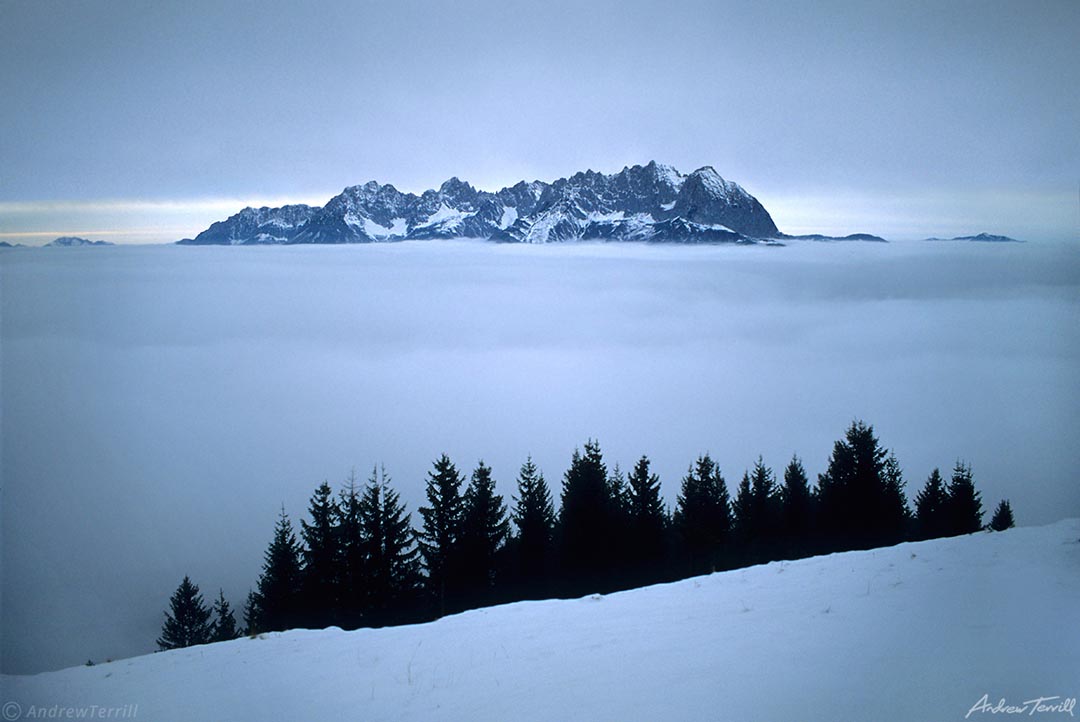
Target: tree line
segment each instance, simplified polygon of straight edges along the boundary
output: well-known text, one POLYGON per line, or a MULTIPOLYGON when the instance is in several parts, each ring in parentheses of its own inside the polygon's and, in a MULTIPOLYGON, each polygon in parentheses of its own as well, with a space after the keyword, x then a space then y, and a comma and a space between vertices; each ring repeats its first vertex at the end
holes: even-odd
MULTIPOLYGON (((481 461, 467 478, 445 454, 434 462, 426 483, 426 505, 419 508, 420 525, 417 529, 384 469, 375 469, 362 487, 352 474, 336 495, 326 481, 315 489, 298 533, 282 507, 256 585, 245 601, 241 626, 223 594, 208 608, 197 586, 186 576, 171 598, 158 646, 167 649, 269 631, 336 626, 348 629, 418 622, 494 603, 614 591, 760 563, 975 532, 984 528, 982 501, 969 466, 958 460, 948 481, 934 468, 910 507, 902 471, 895 455, 882 447, 871 426, 856 420, 835 444, 826 469, 812 486, 799 457, 793 457, 779 476, 759 458, 731 492, 718 464, 705 453, 686 470, 673 512, 663 502, 660 480, 643 455, 627 475, 616 464, 609 469, 596 440, 575 451, 563 476, 558 510, 543 474, 530 458, 520 467, 510 505, 497 492, 491 469, 481 461)), ((986 529, 1003 530, 1014 525, 1010 502, 1002 500, 986 529)))

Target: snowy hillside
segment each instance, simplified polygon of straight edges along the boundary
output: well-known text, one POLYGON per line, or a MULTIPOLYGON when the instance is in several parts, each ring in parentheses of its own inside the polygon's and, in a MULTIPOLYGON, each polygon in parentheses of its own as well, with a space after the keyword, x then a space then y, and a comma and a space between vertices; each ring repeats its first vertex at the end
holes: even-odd
MULTIPOLYGON (((1080 692, 1080 650, 1075 637, 1080 618, 1080 519, 1040 528, 1025 528, 761 566, 601 597, 516 604, 470 612, 424 625, 347 633, 336 629, 273 634, 28 677, 3 677, 4 717, 52 708, 115 708, 130 718, 160 720, 510 720, 661 720, 684 719, 761 720, 962 720, 983 697, 1016 705, 1041 697, 1075 698, 1080 692)), ((1068 716, 1049 712, 1030 715, 1045 720, 1068 716)), ((978 710, 969 719, 995 716, 978 710)))

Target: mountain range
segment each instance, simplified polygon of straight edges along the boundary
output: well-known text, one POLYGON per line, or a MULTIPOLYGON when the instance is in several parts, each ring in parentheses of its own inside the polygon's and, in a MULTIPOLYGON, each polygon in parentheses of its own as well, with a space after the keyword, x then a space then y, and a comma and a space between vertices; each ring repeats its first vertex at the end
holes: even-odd
POLYGON ((94 246, 110 246, 115 244, 102 240, 92 241, 84 238, 72 236, 63 236, 57 238, 45 245, 45 247, 71 247, 94 246))
POLYGON ((685 175, 672 167, 652 162, 608 175, 590 170, 551 182, 522 181, 493 193, 479 190, 455 177, 419 195, 399 191, 393 185, 374 182, 348 187, 321 208, 305 205, 288 205, 277 208, 246 208, 180 244, 194 245, 309 244, 363 243, 422 239, 475 238, 518 243, 544 243, 577 240, 646 241, 685 243, 746 243, 773 242, 784 237, 760 202, 736 183, 724 179, 708 165, 685 175))

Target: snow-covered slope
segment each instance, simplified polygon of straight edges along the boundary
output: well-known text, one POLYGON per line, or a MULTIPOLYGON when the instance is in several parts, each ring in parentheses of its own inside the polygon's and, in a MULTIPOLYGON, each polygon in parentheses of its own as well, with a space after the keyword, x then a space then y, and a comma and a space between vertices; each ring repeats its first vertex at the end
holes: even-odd
MULTIPOLYGON (((3 677, 3 700, 25 715, 30 708, 136 708, 137 720, 701 720, 961 720, 983 698, 1016 704, 1042 697, 1076 697, 1080 692, 1080 519, 1040 528, 1026 528, 762 566, 607 596, 514 604, 466 613, 428 624, 377 630, 292 631, 27 677, 3 677)), ((994 717, 978 710, 969 718, 994 717)))
POLYGON ((775 238, 779 232, 765 208, 739 185, 721 178, 712 167, 704 167, 688 175, 654 161, 644 166, 636 165, 609 176, 589 170, 549 183, 523 181, 493 193, 478 190, 456 177, 418 196, 374 181, 344 189, 321 209, 292 205, 277 209, 247 209, 211 227, 183 244, 356 243, 439 238, 481 238, 507 242, 541 243, 590 239, 646 241, 751 243, 754 239, 775 238))

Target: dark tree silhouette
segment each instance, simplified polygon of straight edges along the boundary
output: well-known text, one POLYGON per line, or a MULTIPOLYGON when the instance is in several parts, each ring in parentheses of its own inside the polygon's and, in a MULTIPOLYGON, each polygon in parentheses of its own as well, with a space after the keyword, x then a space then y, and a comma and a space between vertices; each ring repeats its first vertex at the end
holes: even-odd
POLYGON ((826 473, 819 475, 818 492, 820 525, 831 550, 859 549, 895 543, 902 539, 892 527, 892 519, 902 516, 903 512, 895 508, 897 502, 890 491, 885 471, 888 452, 882 447, 874 434, 873 427, 857 420, 848 428, 844 440, 836 442, 826 473))
POLYGON ((368 571, 366 566, 367 552, 362 524, 362 493, 357 484, 354 469, 347 478, 334 509, 336 518, 334 524, 338 557, 335 563, 338 607, 335 616, 337 623, 345 629, 355 629, 365 622, 364 614, 368 601, 367 579, 368 571))
POLYGON ((161 635, 156 641, 161 650, 174 649, 211 642, 210 612, 206 607, 199 589, 186 575, 170 599, 170 610, 166 612, 161 635))
POLYGON ((743 547, 746 562, 755 563, 766 562, 777 555, 781 506, 780 490, 776 483, 772 469, 764 465, 763 460, 759 455, 752 472, 745 473, 734 505, 734 519, 737 536, 743 547))
POLYGON ((697 459, 683 479, 672 522, 678 536, 682 556, 685 561, 685 572, 689 575, 699 574, 727 567, 730 558, 724 554, 724 547, 732 528, 732 513, 731 502, 725 481, 718 466, 706 453, 697 459))
POLYGON ((509 534, 509 523, 503 497, 495 493, 495 483, 491 475, 491 470, 481 460, 473 473, 469 484, 463 496, 463 513, 460 538, 461 567, 467 602, 471 607, 493 603, 498 559, 509 534))
POLYGON ((264 557, 263 571, 258 581, 259 614, 258 618, 261 631, 282 631, 296 627, 300 620, 301 558, 301 549, 283 506, 272 539, 264 557))
POLYGON ((630 582, 642 584, 658 581, 665 577, 663 566, 667 556, 666 541, 668 517, 661 495, 660 477, 650 472, 650 461, 644 454, 636 464, 628 480, 628 541, 627 548, 632 571, 630 582))
POLYGON ((936 538, 946 535, 949 524, 947 516, 948 491, 942 478, 939 469, 934 468, 922 489, 917 493, 915 501, 915 518, 916 538, 922 540, 936 538))
POLYGON ((811 537, 814 526, 814 496, 810 486, 808 477, 799 456, 793 456, 784 472, 784 484, 780 491, 781 504, 782 534, 787 555, 792 558, 802 557, 812 553, 814 541, 811 537))
POLYGON ((373 470, 359 505, 361 536, 365 559, 365 600, 364 609, 367 626, 380 626, 409 620, 415 614, 421 581, 419 554, 409 516, 397 493, 390 486, 390 480, 383 469, 373 470))
POLYGON ((513 565, 512 570, 516 589, 519 595, 525 598, 545 596, 551 591, 550 584, 554 547, 555 514, 550 489, 530 456, 521 467, 518 478, 517 491, 512 517, 518 532, 511 541, 513 565))
POLYGON ((905 489, 906 485, 900 465, 894 454, 890 452, 883 465, 884 493, 881 499, 882 506, 878 512, 880 516, 883 536, 890 541, 897 542, 907 537, 912 523, 912 517, 905 489))
POLYGON ((1014 526, 1014 519, 1010 504, 1008 500, 1002 500, 994 512, 989 528, 994 531, 1004 531, 1014 526))
POLYGON ((249 635, 255 635, 264 631, 261 627, 259 620, 260 608, 260 604, 257 592, 250 588, 242 610, 245 628, 245 633, 249 635))
POLYGON ((948 491, 947 511, 949 535, 957 535, 973 533, 983 529, 981 495, 976 489, 970 467, 959 460, 954 468, 948 491))
POLYGON ((223 594, 223 590, 219 589, 219 596, 213 606, 213 613, 214 617, 211 629, 210 641, 216 642, 232 640, 239 636, 235 616, 223 594))
POLYGON ((305 544, 302 552, 303 568, 301 587, 300 612, 299 624, 311 628, 324 628, 337 622, 338 600, 337 596, 339 563, 341 558, 340 537, 337 526, 340 512, 333 498, 330 486, 324 481, 311 496, 308 512, 312 521, 301 520, 301 535, 305 544))
POLYGON ((589 440, 584 447, 584 454, 574 451, 570 467, 564 475, 559 526, 560 559, 565 593, 578 594, 609 590, 612 562, 619 550, 612 548, 613 521, 615 505, 599 443, 589 440))
POLYGON ((423 521, 423 527, 418 536, 421 554, 427 575, 428 591, 434 602, 438 616, 443 616, 450 610, 455 610, 460 597, 460 583, 458 546, 463 509, 463 503, 460 493, 462 479, 458 471, 447 455, 443 454, 434 464, 434 469, 429 475, 426 491, 429 506, 419 508, 423 521))

